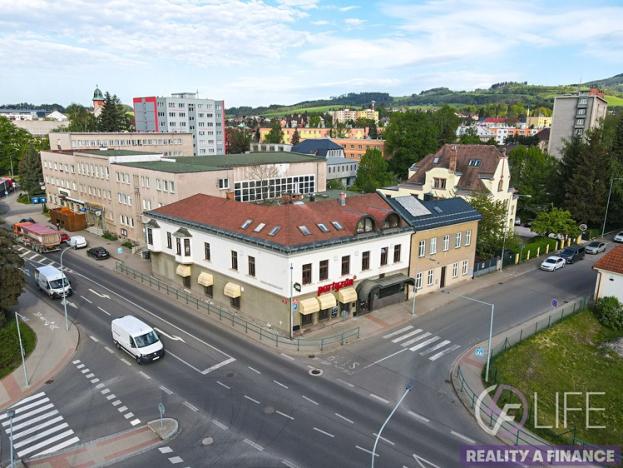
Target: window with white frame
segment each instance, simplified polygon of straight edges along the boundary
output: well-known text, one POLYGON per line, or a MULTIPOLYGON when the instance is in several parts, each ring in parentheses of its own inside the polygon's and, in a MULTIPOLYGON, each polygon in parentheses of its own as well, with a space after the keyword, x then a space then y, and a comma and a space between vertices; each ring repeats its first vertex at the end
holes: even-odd
POLYGON ((472 233, 471 229, 469 230, 467 230, 465 234, 465 246, 469 246, 471 243, 471 239, 472 233))
POLYGON ((453 278, 457 278, 458 276, 459 263, 457 262, 455 262, 452 266, 452 276, 453 278))
POLYGON ((462 273, 463 275, 467 275, 468 273, 468 260, 464 260, 462 263, 462 273))
POLYGON ((420 272, 416 274, 415 282, 415 286, 416 290, 418 290, 422 289, 422 280, 423 282, 422 273, 420 272))
POLYGON ((436 243, 437 239, 438 238, 434 237, 430 239, 429 246, 429 251, 430 255, 432 255, 436 254, 436 243))
POLYGON ((460 248, 461 246, 461 242, 462 234, 461 232, 457 232, 455 236, 455 248, 460 248))
POLYGON ((228 189, 229 187, 229 179, 227 178, 219 178, 218 181, 218 188, 221 189, 228 189))
POLYGON ((443 238, 443 251, 448 251, 449 249, 449 244, 450 238, 449 234, 445 234, 443 238))
POLYGON ((433 285, 434 275, 434 270, 429 270, 427 276, 427 285, 429 286, 433 285))
POLYGON ((418 256, 420 257, 424 257, 425 255, 426 246, 426 242, 425 240, 421 240, 419 241, 418 252, 418 256))

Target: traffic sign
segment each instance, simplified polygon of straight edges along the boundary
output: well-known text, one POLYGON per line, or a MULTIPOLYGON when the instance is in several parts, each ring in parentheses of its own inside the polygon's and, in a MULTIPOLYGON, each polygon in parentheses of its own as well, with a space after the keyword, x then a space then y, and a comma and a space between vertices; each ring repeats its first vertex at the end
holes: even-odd
POLYGON ((474 352, 475 356, 478 357, 482 357, 485 355, 485 351, 483 347, 477 347, 474 352))
POLYGON ((297 303, 293 303, 292 307, 295 312, 298 308, 298 304, 297 303))
POLYGON ((551 303, 552 307, 554 307, 554 308, 558 306, 558 302, 557 298, 553 297, 551 303))
POLYGON ((293 288, 298 292, 302 291, 301 290, 301 284, 297 282, 293 284, 293 288))

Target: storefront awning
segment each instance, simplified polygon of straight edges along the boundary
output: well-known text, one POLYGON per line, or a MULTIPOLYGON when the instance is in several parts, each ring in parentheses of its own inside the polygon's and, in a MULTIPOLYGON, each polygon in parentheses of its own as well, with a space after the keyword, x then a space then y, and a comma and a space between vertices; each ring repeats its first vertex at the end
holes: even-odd
POLYGON ((227 282, 225 286, 224 291, 224 295, 231 298, 237 298, 241 296, 241 289, 240 285, 231 282, 227 282))
POLYGON ((214 282, 213 279, 213 275, 209 273, 205 272, 203 272, 199 275, 197 283, 201 285, 207 287, 212 286, 214 282))
POLYGON ((320 304, 316 298, 309 298, 300 300, 298 310, 302 315, 306 315, 314 313, 320 311, 320 304))
POLYGON ((367 279, 361 282, 357 287, 357 291, 358 297, 362 300, 368 300, 370 294, 378 292, 382 298, 382 290, 387 289, 390 293, 392 287, 406 283, 414 285, 415 279, 400 273, 376 279, 367 279))
POLYGON ((355 302, 357 299, 357 293, 354 287, 347 287, 343 288, 338 291, 338 301, 341 303, 348 303, 355 302))
POLYGON ((331 293, 327 293, 319 296, 317 298, 320 304, 320 309, 323 310, 332 308, 336 306, 337 304, 335 296, 331 293))
POLYGON ((178 265, 176 269, 176 274, 182 277, 187 277, 191 276, 191 266, 189 265, 178 265))

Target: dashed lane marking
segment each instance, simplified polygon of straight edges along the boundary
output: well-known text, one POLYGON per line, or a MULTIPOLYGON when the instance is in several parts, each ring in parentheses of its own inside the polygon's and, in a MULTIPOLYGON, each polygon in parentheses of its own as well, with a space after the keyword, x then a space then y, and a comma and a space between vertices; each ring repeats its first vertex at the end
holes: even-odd
POLYGON ((258 374, 261 375, 261 372, 258 370, 250 366, 247 366, 249 370, 258 374))
POLYGON ((150 380, 151 380, 151 377, 144 372, 143 371, 139 371, 139 372, 145 379, 150 380))
POLYGON ((129 409, 125 406, 120 406, 122 407, 117 408, 118 411, 122 413, 127 411, 129 409))
POLYGON ((315 405, 319 405, 319 403, 308 397, 304 395, 302 395, 302 398, 306 400, 315 405))
POLYGON ((220 381, 217 381, 217 385, 218 384, 223 387, 229 390, 231 389, 231 387, 227 385, 220 381))
POLYGON ((228 426, 213 418, 212 423, 221 429, 226 431, 227 430, 229 429, 228 426))
POLYGON ((242 441, 259 451, 263 451, 264 449, 262 446, 246 438, 242 441))
POLYGON ((389 400, 386 399, 375 394, 371 393, 369 395, 370 397, 375 399, 379 401, 385 403, 383 404, 388 404, 390 403, 389 400))
POLYGON ((107 346, 105 346, 106 351, 110 353, 111 354, 115 353, 114 352, 114 350, 107 346))
POLYGON ((294 361, 295 359, 295 358, 284 353, 280 353, 281 356, 287 359, 294 361))
POLYGON ((183 404, 185 406, 191 410, 191 411, 195 412, 199 412, 199 409, 187 401, 184 401, 183 404))
POLYGON ((123 415, 125 419, 129 419, 135 416, 134 415, 132 412, 129 412, 123 415))
POLYGON ((350 387, 350 388, 354 388, 354 384, 351 383, 344 380, 340 378, 337 378, 336 380, 350 387))
POLYGON ((80 297, 86 302, 90 304, 92 304, 92 301, 87 298, 86 297, 81 295, 80 297))
MULTIPOLYGON (((355 449, 356 448, 371 455, 372 453, 372 451, 364 448, 358 445, 355 445, 355 449)), ((379 457, 380 455, 378 453, 374 453, 375 457, 379 457)))
POLYGON ((166 447, 161 447, 158 449, 160 452, 160 453, 164 454, 173 452, 173 449, 168 446, 164 446, 166 447))
POLYGON ((97 308, 101 311, 108 315, 109 316, 111 316, 111 314, 107 311, 101 307, 98 306, 97 308))
POLYGON ((138 419, 135 419, 129 422, 133 426, 135 426, 141 423, 140 419, 136 418, 138 419))
POLYGON ((429 423, 430 421, 431 420, 421 415, 410 410, 407 413, 419 420, 425 423, 429 423))
POLYGON ((120 358, 121 361, 128 366, 131 366, 131 364, 128 360, 124 358, 120 358))
POLYGON ((273 381, 274 383, 282 387, 283 388, 288 389, 288 386, 278 381, 274 380, 273 381))
POLYGON ((336 437, 332 434, 325 431, 314 426, 313 429, 314 430, 329 437, 333 438, 336 437))
POLYGON ((164 386, 160 386, 159 388, 163 391, 169 395, 172 395, 173 393, 173 391, 172 391, 166 387, 164 386))
POLYGON ((96 343, 100 341, 95 337, 91 335, 89 335, 89 338, 95 342, 96 342, 96 343))
POLYGON ((257 400, 245 394, 244 397, 246 399, 253 402, 254 403, 258 405, 260 404, 260 401, 257 400))
MULTIPOLYGON (((395 443, 388 439, 382 436, 380 436, 379 439, 393 446, 395 446, 395 443)), ((377 433, 373 433, 373 436, 376 437, 379 435, 377 433)))
POLYGON ((354 421, 336 412, 335 415, 336 416, 341 419, 351 424, 354 424, 354 421))
POLYGON ((279 414, 281 416, 291 420, 294 420, 295 418, 287 414, 277 410, 276 413, 277 414, 279 414))
POLYGON ((288 467, 289 468, 298 468, 298 466, 286 459, 282 459, 284 460, 281 460, 282 464, 288 467))
POLYGON ((475 440, 472 439, 464 435, 459 433, 452 430, 449 432, 456 437, 461 439, 466 442, 470 444, 474 444, 476 443, 475 440))

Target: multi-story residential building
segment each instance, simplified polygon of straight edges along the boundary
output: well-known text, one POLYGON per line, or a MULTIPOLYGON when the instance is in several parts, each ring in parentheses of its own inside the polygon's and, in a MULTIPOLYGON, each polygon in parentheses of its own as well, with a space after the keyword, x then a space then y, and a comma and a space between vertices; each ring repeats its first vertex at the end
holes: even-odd
POLYGON ((185 133, 190 132, 193 136, 193 154, 198 156, 219 155, 225 154, 225 113, 224 100, 200 99, 196 93, 175 93, 170 97, 137 97, 133 98, 136 130, 140 132, 162 132, 185 133))
POLYGON ((414 196, 400 196, 393 198, 388 198, 388 202, 415 231, 412 235, 411 242, 410 276, 415 280, 416 294, 425 294, 472 278, 474 265, 478 223, 482 215, 461 198, 421 201, 414 196))
MULTIPOLYGON (((307 139, 315 139, 330 138, 332 128, 309 128, 305 127, 299 128, 282 127, 283 137, 282 143, 291 144, 293 135, 296 131, 299 135, 299 141, 303 141, 307 139)), ((347 128, 344 131, 348 139, 362 140, 366 138, 368 134, 368 128, 347 128)), ((268 133, 270 132, 271 128, 260 127, 260 142, 264 142, 268 133)))
POLYGON ((607 102, 602 91, 592 87, 589 92, 581 92, 575 95, 571 95, 559 96, 555 98, 554 103, 550 136, 549 141, 548 152, 561 160, 565 141, 569 141, 574 137, 583 137, 587 131, 600 125, 600 121, 605 118, 607 111, 607 102))
POLYGON ((347 158, 360 161, 368 148, 379 149, 385 157, 385 140, 377 139, 342 138, 333 138, 332 140, 344 148, 344 156, 347 158))
POLYGON ((148 210, 169 204, 198 193, 210 194, 216 197, 226 197, 240 201, 259 201, 288 194, 310 194, 326 191, 326 160, 296 153, 262 153, 206 157, 163 158, 163 155, 124 150, 71 150, 67 151, 41 151, 44 180, 50 208, 68 206, 74 210, 87 213, 87 223, 98 231, 109 231, 139 243, 144 243, 144 235, 140 217, 143 210, 148 210))
POLYGON ((544 115, 532 116, 528 115, 526 119, 526 126, 537 129, 549 128, 552 124, 552 117, 542 116, 544 115))
POLYGON ((474 145, 446 144, 436 153, 428 155, 409 169, 407 182, 391 187, 380 189, 385 195, 393 197, 404 195, 415 195, 422 201, 425 197, 438 198, 446 198, 461 197, 468 200, 476 194, 484 192, 490 194, 493 200, 503 202, 507 209, 507 218, 506 229, 510 230, 514 227, 517 205, 517 199, 514 189, 510 187, 510 171, 507 157, 493 145, 474 145))
POLYGON ((98 149, 102 148, 118 150, 133 150, 154 153, 161 153, 166 156, 191 156, 193 152, 193 138, 191 133, 160 132, 156 134, 145 132, 57 132, 49 134, 50 148, 58 150, 75 150, 98 149))
POLYGON ((241 316, 286 332, 311 327, 318 323, 340 320, 407 299, 408 285, 415 281, 408 277, 411 230, 383 197, 377 194, 368 194, 346 198, 342 192, 338 200, 319 200, 272 206, 241 203, 200 194, 145 213, 148 246, 151 252, 152 273, 165 278, 195 293, 240 311, 241 316))
POLYGON ((539 131, 537 128, 530 127, 526 124, 519 124, 515 126, 508 125, 504 123, 499 124, 494 123, 487 125, 480 124, 465 126, 467 125, 462 125, 457 128, 457 136, 461 136, 470 133, 470 132, 478 136, 483 143, 493 139, 497 145, 504 145, 509 137, 516 137, 521 136, 528 137, 536 135, 539 131))
POLYGON ((379 112, 373 109, 354 110, 346 109, 329 112, 332 117, 334 122, 339 122, 344 123, 350 121, 355 121, 358 119, 366 119, 373 120, 376 124, 379 119, 379 112))

